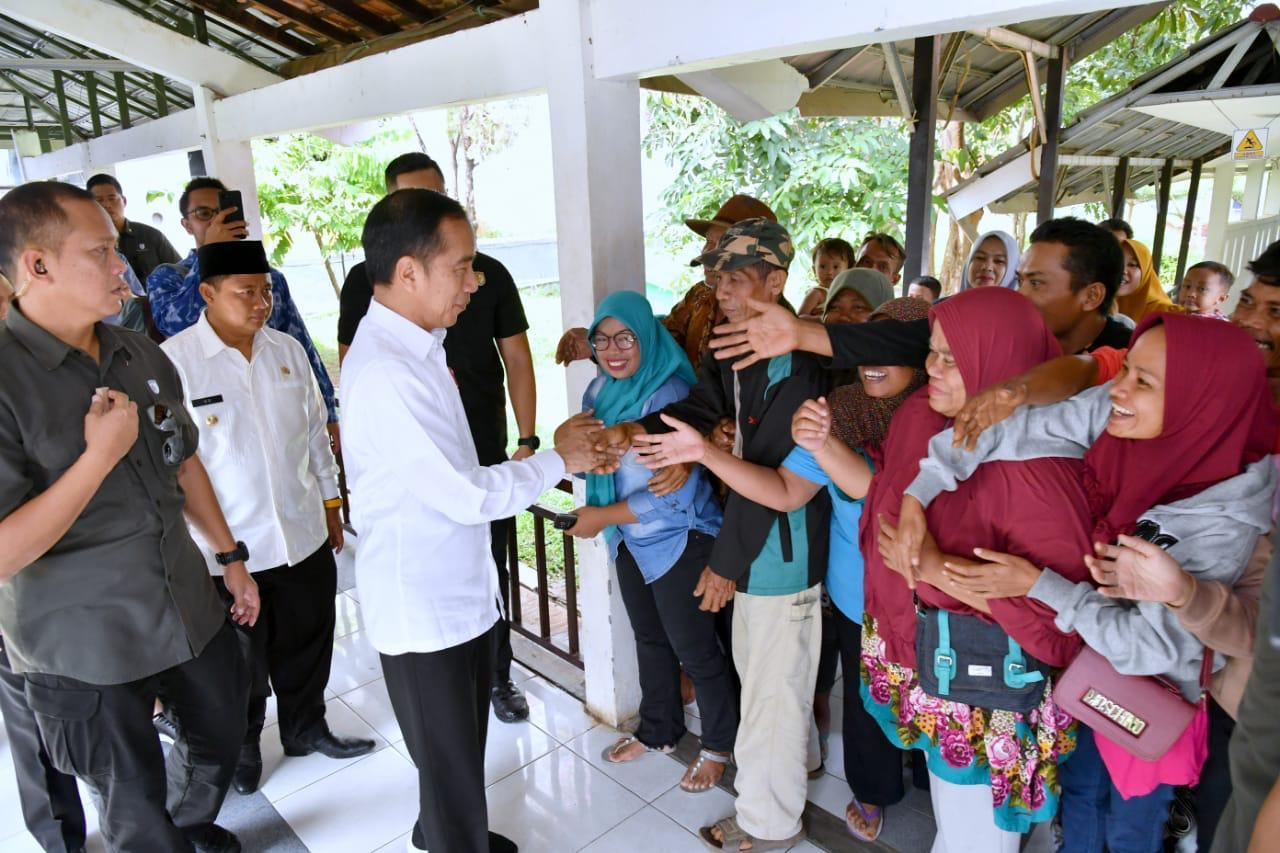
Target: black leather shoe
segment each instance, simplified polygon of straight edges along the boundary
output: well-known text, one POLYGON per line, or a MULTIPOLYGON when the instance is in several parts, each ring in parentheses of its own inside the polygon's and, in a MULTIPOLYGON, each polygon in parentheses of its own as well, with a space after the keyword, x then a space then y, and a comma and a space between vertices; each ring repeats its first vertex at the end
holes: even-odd
POLYGON ((185 830, 185 834, 194 846, 197 853, 240 853, 242 847, 236 836, 220 826, 210 823, 198 828, 185 830))
POLYGON ((233 787, 240 795, 250 795, 258 790, 263 768, 260 748, 258 744, 241 746, 237 764, 233 778, 233 787))
POLYGON ((159 735, 166 737, 170 740, 176 742, 180 737, 180 731, 176 722, 164 712, 153 715, 153 725, 159 735))
POLYGON ((527 720, 530 712, 527 701, 521 690, 508 680, 506 683, 493 687, 491 691, 491 700, 495 715, 501 722, 510 723, 527 720))
POLYGON ((303 756, 316 752, 335 759, 346 759, 366 754, 372 751, 376 745, 373 740, 357 738, 346 738, 335 735, 327 729, 320 734, 313 737, 306 741, 283 745, 284 755, 294 757, 303 756))
POLYGON ((510 839, 489 830, 488 835, 490 853, 518 853, 518 845, 510 839))

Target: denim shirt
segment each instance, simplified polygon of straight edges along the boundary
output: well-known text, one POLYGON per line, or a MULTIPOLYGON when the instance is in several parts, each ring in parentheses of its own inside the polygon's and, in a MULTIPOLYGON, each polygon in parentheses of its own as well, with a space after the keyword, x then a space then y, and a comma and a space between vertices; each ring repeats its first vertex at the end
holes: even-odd
MULTIPOLYGON (((201 281, 196 250, 192 250, 180 264, 159 266, 148 276, 147 289, 153 321, 161 334, 171 337, 196 324, 206 305, 198 289, 201 281)), ((271 268, 270 275, 274 305, 267 321, 268 326, 291 336, 302 345, 322 393, 328 413, 328 421, 336 424, 338 420, 336 395, 332 382, 288 288, 287 281, 279 270, 271 268)))
MULTIPOLYGON (((658 580, 672 568, 685 550, 689 531, 699 531, 713 536, 718 535, 722 522, 722 511, 715 498, 705 471, 701 466, 694 466, 686 483, 678 491, 663 497, 656 497, 649 491, 648 482, 655 473, 640 463, 633 448, 622 458, 620 467, 613 475, 617 500, 625 500, 636 519, 635 523, 621 525, 608 539, 611 558, 616 559, 619 544, 625 542, 647 584, 658 580)), ((657 411, 689 394, 689 385, 677 376, 671 376, 646 402, 641 416, 657 411)), ((601 376, 590 384, 583 397, 583 410, 591 409, 605 377, 601 376)))

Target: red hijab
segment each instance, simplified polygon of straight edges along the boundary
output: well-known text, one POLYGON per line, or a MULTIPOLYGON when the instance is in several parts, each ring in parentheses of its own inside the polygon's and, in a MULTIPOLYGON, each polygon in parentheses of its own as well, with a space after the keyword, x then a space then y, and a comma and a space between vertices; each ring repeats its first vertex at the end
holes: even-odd
MULTIPOLYGON (((911 594, 903 579, 884 564, 877 547, 878 515, 897 523, 903 491, 917 475, 920 461, 927 454, 929 440, 948 426, 950 420, 929 408, 927 387, 912 395, 895 413, 866 502, 861 523, 861 544, 866 571, 865 592, 867 612, 875 618, 889 659, 914 667, 915 618, 911 594)), ((989 386, 1008 379, 1060 354, 1060 349, 1035 306, 1018 292, 1001 288, 981 288, 965 291, 931 307, 930 324, 942 323, 967 391, 970 396, 989 386)), ((936 533, 946 527, 946 519, 936 519, 931 507, 930 526, 936 533)))
POLYGON ((1119 533, 1131 533, 1140 515, 1155 505, 1185 499, 1217 483, 1240 474, 1243 468, 1273 451, 1277 429, 1277 417, 1266 378, 1265 362, 1254 340, 1236 325, 1189 315, 1153 313, 1136 328, 1130 346, 1155 325, 1164 325, 1167 342, 1163 431, 1159 437, 1146 440, 1120 439, 1104 433, 1085 454, 1085 488, 1095 520, 1094 541, 1113 542, 1119 533))

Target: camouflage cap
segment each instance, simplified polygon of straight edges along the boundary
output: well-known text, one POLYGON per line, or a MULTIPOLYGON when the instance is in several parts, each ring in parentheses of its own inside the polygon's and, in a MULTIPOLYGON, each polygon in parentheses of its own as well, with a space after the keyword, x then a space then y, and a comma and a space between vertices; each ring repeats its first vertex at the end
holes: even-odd
POLYGON ((757 217, 738 222, 727 229, 716 248, 699 256, 697 261, 712 270, 726 272, 742 268, 763 261, 784 270, 788 268, 794 256, 793 244, 787 230, 776 222, 762 217, 757 217))

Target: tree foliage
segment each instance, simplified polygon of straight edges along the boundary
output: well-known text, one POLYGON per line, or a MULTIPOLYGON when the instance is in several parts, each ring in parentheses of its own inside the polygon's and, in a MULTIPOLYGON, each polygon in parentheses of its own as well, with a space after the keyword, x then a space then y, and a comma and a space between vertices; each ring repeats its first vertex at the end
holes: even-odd
POLYGON ((401 149, 408 135, 402 131, 387 131, 363 143, 345 147, 307 132, 254 141, 254 154, 264 235, 273 265, 279 265, 293 247, 295 238, 304 234, 311 236, 320 252, 335 293, 341 288, 331 265, 331 257, 358 248, 364 221, 370 209, 384 194, 383 173, 388 151, 401 149))
POLYGON ((908 136, 900 120, 801 117, 795 111, 742 125, 704 99, 693 96, 662 94, 649 96, 645 152, 660 157, 677 170, 674 180, 661 194, 663 208, 658 215, 658 240, 670 245, 687 243, 684 218, 708 216, 733 193, 748 193, 767 201, 791 233, 798 252, 804 252, 823 237, 842 236, 855 242, 870 230, 900 231, 905 215, 905 183, 908 136))

